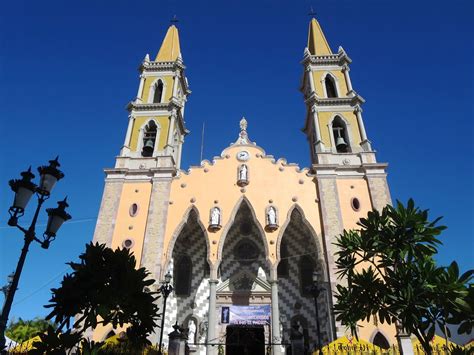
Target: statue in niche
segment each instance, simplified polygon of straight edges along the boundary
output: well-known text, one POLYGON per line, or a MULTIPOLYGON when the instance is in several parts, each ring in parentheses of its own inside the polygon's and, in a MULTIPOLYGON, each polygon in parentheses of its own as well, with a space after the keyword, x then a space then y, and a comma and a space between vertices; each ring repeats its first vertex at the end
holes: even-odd
POLYGON ((270 231, 273 231, 277 229, 278 228, 277 221, 277 213, 275 207, 271 206, 267 208, 267 224, 266 229, 270 231))
POLYGON ((247 165, 243 164, 239 166, 238 175, 238 179, 237 184, 240 186, 246 186, 248 183, 248 169, 247 165))
POLYGON ((242 165, 241 165, 239 173, 239 180, 244 180, 244 181, 248 180, 248 169, 246 165, 244 164, 242 165))
POLYGON ((196 333, 196 329, 197 329, 196 325, 196 321, 192 318, 190 318, 187 325, 188 329, 188 341, 192 344, 196 343, 195 342, 196 336, 195 338, 196 333))
POLYGON ((219 208, 218 207, 214 207, 211 209, 210 216, 210 227, 213 229, 218 229, 220 228, 221 218, 221 212, 219 208))
POLYGON ((270 206, 268 210, 268 221, 270 225, 276 225, 276 212, 274 207, 272 206, 270 206))

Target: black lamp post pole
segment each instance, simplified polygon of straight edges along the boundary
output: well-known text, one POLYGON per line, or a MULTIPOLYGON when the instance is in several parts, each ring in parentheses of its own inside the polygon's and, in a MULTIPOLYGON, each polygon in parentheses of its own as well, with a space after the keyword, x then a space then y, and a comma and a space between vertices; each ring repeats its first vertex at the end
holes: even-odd
POLYGON ((308 290, 312 295, 314 299, 315 309, 316 324, 317 338, 317 343, 316 343, 318 354, 321 354, 322 352, 321 334, 319 314, 318 299, 321 292, 324 288, 319 287, 320 281, 319 282, 320 276, 321 275, 317 272, 313 272, 313 284, 309 286, 308 285, 308 290))
POLYGON ((317 345, 318 353, 321 353, 321 335, 320 326, 319 315, 318 298, 320 293, 320 289, 318 288, 317 284, 316 284, 312 286, 314 287, 313 294, 315 306, 316 323, 317 337, 317 345))
POLYGON ((160 292, 163 296, 163 309, 161 323, 160 336, 158 354, 162 355, 162 344, 163 340, 164 324, 165 320, 166 304, 168 296, 169 296, 173 289, 172 285, 170 284, 171 278, 171 276, 168 272, 165 276, 165 280, 163 284, 160 288, 159 290, 160 292))
POLYGON ((47 226, 41 240, 36 235, 36 226, 40 210, 43 204, 49 197, 52 189, 57 181, 64 177, 63 173, 56 168, 60 166, 58 158, 50 161, 50 165, 41 167, 38 170, 41 176, 40 186, 37 186, 31 181, 34 177, 30 169, 22 173, 22 180, 11 180, 9 183, 15 194, 14 204, 9 208, 10 218, 7 225, 16 227, 24 233, 24 243, 16 269, 8 286, 2 289, 5 293, 5 300, 0 317, 0 354, 6 354, 5 346, 6 342, 5 333, 10 312, 29 248, 30 244, 34 241, 38 242, 43 249, 48 249, 51 241, 55 239, 58 230, 64 221, 72 218, 65 210, 68 205, 66 200, 58 202, 58 208, 50 208, 46 210, 49 216, 47 226), (35 192, 38 197, 38 203, 32 220, 28 229, 24 228, 18 224, 18 219, 23 215, 27 204, 31 197, 35 192))
POLYGON ((3 351, 6 341, 5 336, 5 332, 7 325, 9 315, 13 301, 18 285, 19 281, 28 251, 29 247, 31 243, 35 238, 35 228, 40 209, 45 199, 42 195, 39 199, 37 208, 31 224, 29 229, 25 231, 22 227, 18 227, 24 231, 24 245, 19 259, 17 265, 11 285, 7 293, 5 302, 3 307, 2 312, 0 319, 0 349, 3 351))

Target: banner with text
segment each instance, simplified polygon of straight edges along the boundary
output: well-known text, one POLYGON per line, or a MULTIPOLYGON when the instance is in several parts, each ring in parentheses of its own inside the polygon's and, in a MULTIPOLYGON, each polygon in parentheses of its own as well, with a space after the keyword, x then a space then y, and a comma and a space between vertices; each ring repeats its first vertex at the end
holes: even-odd
POLYGON ((256 305, 254 306, 225 306, 221 307, 221 324, 232 324, 255 325, 261 325, 270 324, 271 305, 256 305))

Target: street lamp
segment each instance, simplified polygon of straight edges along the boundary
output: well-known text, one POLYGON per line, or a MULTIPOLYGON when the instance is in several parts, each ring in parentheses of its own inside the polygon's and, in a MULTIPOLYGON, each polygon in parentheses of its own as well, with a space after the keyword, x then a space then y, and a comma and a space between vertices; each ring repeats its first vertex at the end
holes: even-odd
POLYGON ((32 181, 35 176, 31 171, 31 166, 28 170, 21 173, 22 179, 9 180, 9 185, 15 194, 13 204, 9 209, 10 219, 7 221, 9 226, 16 227, 24 233, 24 245, 14 274, 9 276, 9 280, 8 289, 2 289, 6 295, 5 301, 0 318, 0 352, 3 352, 6 344, 5 333, 9 315, 21 273, 23 268, 30 244, 34 241, 38 242, 43 249, 48 249, 51 241, 55 239, 57 231, 63 223, 72 218, 65 210, 68 206, 66 198, 62 201, 58 202, 58 208, 50 208, 46 210, 48 214, 48 221, 46 229, 41 239, 37 237, 35 229, 40 210, 44 202, 48 199, 53 188, 58 180, 62 179, 64 175, 58 168, 60 165, 57 158, 49 161, 49 165, 39 167, 38 171, 40 175, 40 182, 38 186, 32 181), (38 200, 37 207, 28 230, 18 224, 18 219, 22 217, 27 206, 33 194, 36 193, 38 200))
POLYGON ((171 293, 173 290, 171 283, 172 276, 171 275, 168 271, 164 278, 166 278, 165 279, 162 285, 160 286, 159 291, 163 296, 164 300, 163 301, 163 308, 161 324, 160 337, 158 353, 160 355, 162 355, 162 344, 163 336, 164 324, 166 308, 166 302, 168 297, 171 293))
POLYGON ((314 299, 315 309, 316 320, 317 340, 317 344, 318 354, 321 354, 321 334, 319 316, 318 298, 321 292, 325 290, 325 289, 319 286, 320 281, 320 275, 317 271, 313 271, 312 278, 313 284, 308 286, 308 292, 312 295, 314 299))

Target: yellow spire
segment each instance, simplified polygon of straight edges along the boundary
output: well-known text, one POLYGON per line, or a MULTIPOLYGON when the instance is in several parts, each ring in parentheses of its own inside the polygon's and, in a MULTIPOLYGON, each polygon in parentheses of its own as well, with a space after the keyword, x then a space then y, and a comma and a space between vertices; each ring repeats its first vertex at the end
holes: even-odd
POLYGON ((319 55, 317 56, 333 54, 318 22, 314 17, 312 19, 309 25, 308 43, 307 47, 312 55, 319 55))
POLYGON ((178 30, 175 25, 171 25, 169 28, 163 41, 160 49, 155 60, 159 62, 168 62, 177 60, 177 59, 180 54, 180 46, 178 30))

